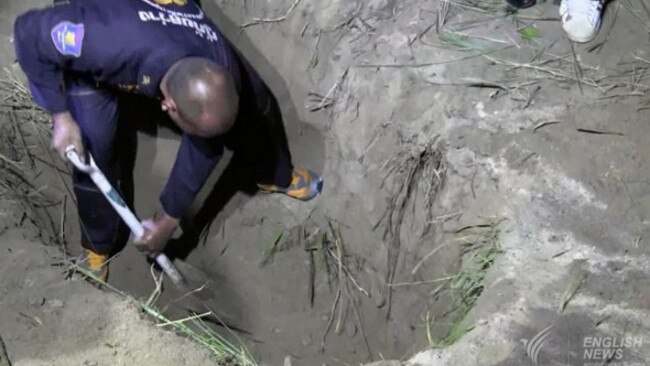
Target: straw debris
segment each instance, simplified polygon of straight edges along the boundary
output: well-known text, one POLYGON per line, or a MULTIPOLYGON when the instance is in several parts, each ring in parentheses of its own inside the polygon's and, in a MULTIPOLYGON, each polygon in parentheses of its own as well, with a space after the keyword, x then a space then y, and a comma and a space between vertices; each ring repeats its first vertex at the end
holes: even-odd
POLYGON ((396 274, 402 240, 401 236, 403 227, 410 225, 404 221, 409 210, 415 212, 417 201, 423 202, 426 217, 422 235, 428 232, 433 221, 433 205, 437 195, 443 184, 445 168, 441 150, 437 145, 437 137, 433 139, 425 145, 416 147, 412 149, 405 149, 384 164, 387 171, 384 184, 389 181, 391 186, 388 204, 383 216, 375 226, 376 229, 382 222, 385 226, 383 236, 388 244, 387 252, 388 256, 387 269, 385 280, 388 287, 387 297, 388 305, 387 317, 390 315, 391 302, 393 282, 396 274))

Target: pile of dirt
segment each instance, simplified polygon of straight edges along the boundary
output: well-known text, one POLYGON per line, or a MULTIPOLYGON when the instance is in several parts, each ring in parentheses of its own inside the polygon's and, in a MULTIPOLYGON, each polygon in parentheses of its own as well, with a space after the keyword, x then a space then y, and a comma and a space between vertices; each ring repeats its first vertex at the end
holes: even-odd
MULTIPOLYGON (((203 365, 216 364, 208 351, 191 342, 155 325, 144 316, 137 303, 115 294, 97 289, 79 277, 65 278, 65 266, 61 251, 56 247, 49 247, 28 238, 23 230, 9 228, 0 235, 0 334, 12 366, 59 365, 64 366, 77 365, 203 365)), ((6 228, 4 219, 1 227, 6 228)))

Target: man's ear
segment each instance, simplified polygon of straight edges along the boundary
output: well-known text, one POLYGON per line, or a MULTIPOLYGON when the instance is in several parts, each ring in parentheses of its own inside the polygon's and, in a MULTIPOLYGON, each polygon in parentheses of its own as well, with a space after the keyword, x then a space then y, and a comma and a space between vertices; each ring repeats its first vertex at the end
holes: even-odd
POLYGON ((162 110, 168 112, 176 112, 177 107, 173 99, 169 98, 165 98, 161 103, 162 110))

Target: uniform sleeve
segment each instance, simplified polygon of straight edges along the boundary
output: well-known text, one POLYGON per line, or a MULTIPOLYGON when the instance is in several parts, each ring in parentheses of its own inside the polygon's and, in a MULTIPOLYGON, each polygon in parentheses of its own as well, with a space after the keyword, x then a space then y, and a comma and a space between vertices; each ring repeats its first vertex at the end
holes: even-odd
POLYGON ((70 60, 80 57, 83 45, 84 31, 83 24, 74 22, 72 15, 67 6, 57 6, 53 8, 30 11, 18 17, 14 25, 14 42, 17 59, 28 79, 30 88, 35 100, 41 107, 54 113, 66 111, 66 100, 63 88, 63 80, 62 71, 70 60))
POLYGON ((180 218, 192 203, 199 191, 206 181, 218 163, 223 153, 223 145, 216 139, 205 139, 184 134, 181 143, 173 168, 167 183, 160 197, 161 204, 166 213, 175 218, 180 218))

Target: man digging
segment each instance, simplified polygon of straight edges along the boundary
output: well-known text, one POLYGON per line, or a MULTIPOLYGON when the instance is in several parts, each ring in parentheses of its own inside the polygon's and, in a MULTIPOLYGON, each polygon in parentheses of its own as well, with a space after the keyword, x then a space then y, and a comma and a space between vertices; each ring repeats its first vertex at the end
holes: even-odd
MULTIPOLYGON (((147 109, 139 101, 136 109, 129 107, 136 93, 148 97, 148 102, 158 103, 164 117, 170 119, 183 133, 180 147, 168 181, 160 196, 163 213, 160 218, 143 221, 147 232, 135 241, 138 248, 150 256, 161 252, 178 225, 179 221, 217 164, 225 146, 235 151, 235 160, 245 166, 261 191, 282 193, 300 200, 309 200, 318 195, 322 186, 321 178, 313 172, 293 167, 277 101, 255 71, 231 45, 195 3, 187 0, 71 0, 45 9, 28 11, 15 21, 14 39, 17 58, 28 79, 34 101, 53 115, 52 147, 65 159, 65 148, 71 145, 81 154, 88 151, 114 187, 122 186, 126 168, 122 162, 128 143, 120 141, 120 127, 125 123, 135 124, 133 113, 147 109)), ((108 275, 107 259, 123 245, 123 223, 87 175, 74 169, 73 181, 82 231, 83 265, 100 279, 106 280, 108 275)))

